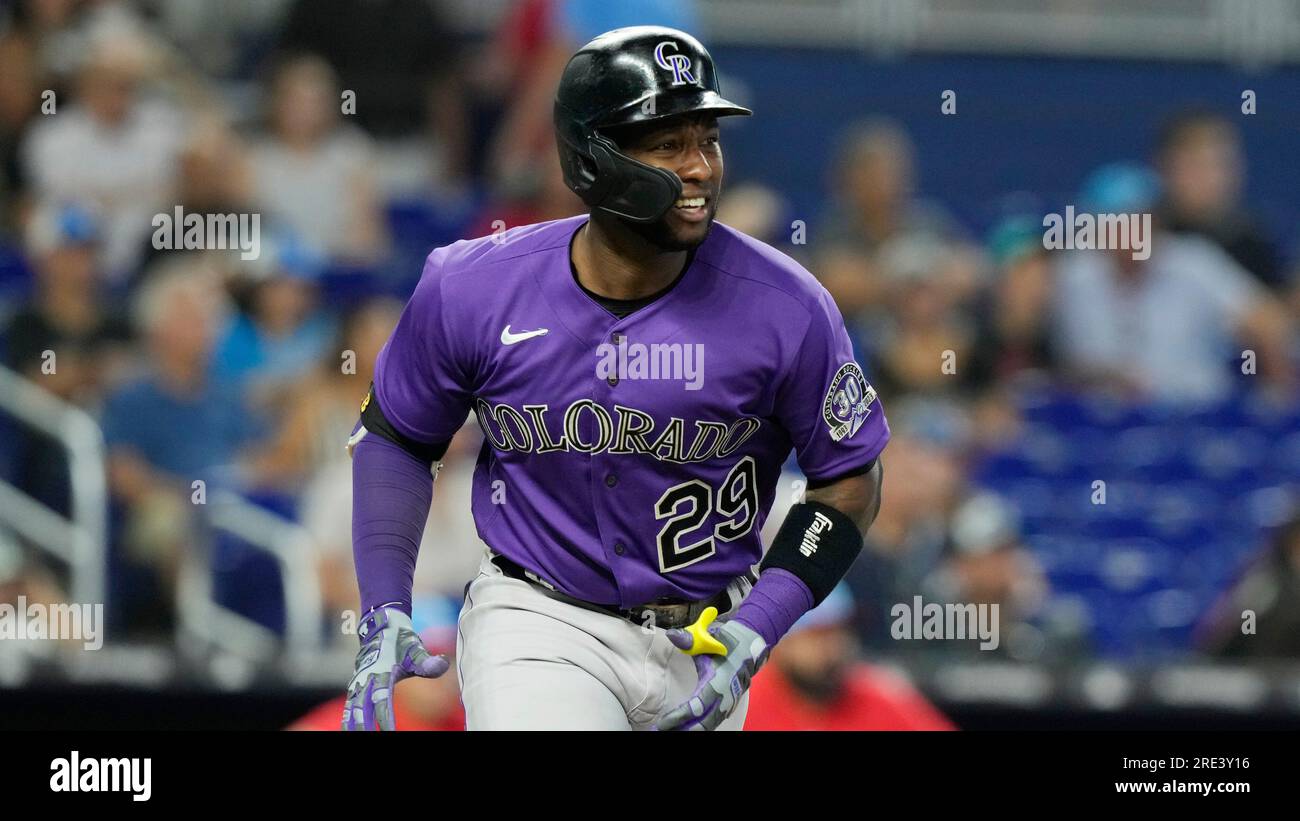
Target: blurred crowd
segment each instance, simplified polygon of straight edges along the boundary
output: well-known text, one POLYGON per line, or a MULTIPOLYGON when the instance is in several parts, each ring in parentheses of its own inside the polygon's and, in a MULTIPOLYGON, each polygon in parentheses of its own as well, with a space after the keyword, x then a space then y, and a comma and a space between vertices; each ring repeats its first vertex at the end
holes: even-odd
MULTIPOLYGON (((1061 425, 1047 441, 1085 468, 1081 476, 1048 470, 982 482, 980 467, 995 455, 1026 447, 1025 395, 1081 396, 1103 408, 1143 408, 1136 421, 1114 428, 1139 448, 1170 440, 1181 426, 1229 414, 1220 410, 1253 402, 1265 406, 1279 433, 1295 433, 1298 294, 1291 255, 1243 201, 1246 161, 1236 124, 1210 110, 1185 110, 1169 116, 1153 145, 1136 151, 1134 160, 1097 167, 1074 197, 1074 208, 1094 214, 1152 214, 1149 259, 1129 246, 1094 250, 1049 250, 1044 240, 1046 204, 1022 191, 984 237, 974 236, 937 202, 916 192, 914 152, 902 124, 871 120, 848 129, 830 178, 843 184, 813 241, 791 250, 821 277, 846 316, 857 349, 884 401, 895 435, 888 449, 885 503, 849 580, 859 596, 861 638, 882 653, 901 648, 890 631, 889 606, 919 594, 934 602, 1000 603, 1004 643, 998 654, 1024 660, 1062 661, 1098 654, 1097 623, 1109 607, 1143 608, 1138 596, 1091 600, 1053 590, 1046 559, 1033 550, 1021 514, 1059 516, 1055 530, 1069 529, 1102 509, 1087 491, 1092 480, 1130 478, 1150 486, 1207 488, 1224 506, 1183 515, 1212 529, 1247 516, 1247 494, 1276 481, 1284 500, 1257 531, 1235 531, 1223 579, 1189 559, 1151 586, 1151 608, 1202 583, 1231 585, 1260 572, 1288 590, 1299 570, 1287 524, 1300 521, 1294 499, 1300 464, 1236 484, 1216 484, 1213 471, 1135 471, 1126 478, 1110 472, 1125 460, 1089 460, 1087 449, 1104 449, 1080 435, 1112 435, 1107 431, 1061 425), (1058 508, 1024 511, 998 485, 1000 479, 1056 479, 1051 493, 1075 493, 1069 522, 1058 508)), ((1220 633, 1244 656, 1288 656, 1300 649, 1290 628, 1300 605, 1293 596, 1236 596, 1235 607, 1193 605, 1175 618, 1157 612, 1150 621, 1174 620, 1182 648, 1221 652, 1220 633), (1239 632, 1242 611, 1267 611, 1269 641, 1239 632)), ((1114 580, 1110 560, 1160 565, 1182 546, 1153 544, 1148 521, 1105 533, 1120 548, 1144 540, 1154 551, 1105 554, 1103 546, 1075 545, 1076 552, 1096 552, 1095 582, 1122 590, 1142 585, 1114 580)), ((1267 447, 1251 439, 1231 440, 1242 428, 1227 428, 1223 445, 1257 461, 1267 447)), ((1167 647, 1133 648, 1146 634, 1132 628, 1123 656, 1160 655, 1167 647)), ((921 652, 971 650, 977 644, 922 643, 921 652)), ((1169 453, 1168 463, 1195 456, 1169 453)))
MULTIPOLYGON (((235 4, 98 0, 12 0, 0 4, 0 362, 99 420, 107 445, 111 517, 110 610, 114 636, 166 636, 175 629, 177 576, 200 531, 196 478, 299 522, 314 536, 327 633, 341 641, 336 616, 358 604, 350 547, 350 467, 344 446, 382 346, 431 246, 582 211, 562 182, 551 137, 550 108, 556 76, 574 48, 605 29, 647 20, 699 31, 697 8, 687 0, 610 4, 587 0, 516 0, 482 39, 458 37, 443 7, 423 0, 280 0, 235 4), (154 217, 180 207, 190 215, 261 214, 261 253, 159 248, 154 217)), ((730 181, 719 218, 800 259, 834 294, 892 425, 883 508, 843 592, 846 603, 817 647, 793 647, 784 662, 798 691, 818 698, 817 681, 858 652, 964 654, 971 644, 892 642, 888 606, 922 594, 928 600, 1000 604, 1004 655, 1025 660, 1073 659, 1096 651, 1087 621, 1063 605, 1010 497, 973 479, 981 458, 1023 435, 1019 396, 1045 386, 1152 407, 1207 408, 1247 392, 1294 411, 1298 296, 1293 255, 1242 198, 1247 162, 1236 123, 1206 110, 1172 116, 1153 145, 1134 148, 1133 162, 1098 168, 1075 197, 1080 211, 1154 213, 1150 259, 1122 251, 1047 251, 1043 242, 1044 203, 1024 194, 987 233, 961 223, 915 185, 919 162, 904 123, 869 118, 846 128, 826 169, 825 207, 796 238, 783 197, 757 177, 730 181)), ((1297 655, 1297 515, 1288 508, 1227 587, 1218 607, 1189 615, 1201 650, 1238 655, 1297 655), (1253 603, 1274 641, 1236 636, 1233 613, 1253 603), (1266 603, 1250 587, 1280 591, 1266 603)), ((416 591, 430 601, 458 594, 482 550, 469 515, 469 474, 482 440, 472 422, 456 440, 439 476, 416 591)), ((0 471, 24 491, 57 511, 68 510, 68 464, 57 442, 5 421, 0 471)), ((67 578, 0 524, 0 600, 22 593, 54 600, 67 578)), ((263 597, 233 595, 253 618, 278 627, 277 587, 260 586, 265 568, 235 549, 215 559, 239 586, 267 591, 263 597)), ((793 470, 782 482, 772 524, 802 487, 793 470)))

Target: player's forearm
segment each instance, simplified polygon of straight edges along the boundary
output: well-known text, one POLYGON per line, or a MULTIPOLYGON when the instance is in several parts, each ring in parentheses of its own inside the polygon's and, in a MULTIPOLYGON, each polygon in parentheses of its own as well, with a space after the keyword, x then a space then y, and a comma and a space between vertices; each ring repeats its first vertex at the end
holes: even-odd
POLYGON ((770 568, 764 571, 744 601, 737 610, 734 619, 749 627, 761 636, 769 647, 775 645, 800 617, 814 606, 815 598, 806 583, 789 571, 779 568, 770 568))
MULTIPOLYGON (((803 614, 814 607, 819 599, 809 582, 787 567, 767 567, 744 602, 737 610, 735 618, 762 636, 769 646, 774 645, 803 614)), ((878 460, 869 472, 808 491, 804 501, 827 506, 844 515, 857 529, 836 544, 827 542, 826 550, 853 551, 854 557, 861 546, 861 539, 879 511, 881 482, 883 474, 882 463, 878 460)), ((817 587, 833 586, 843 574, 836 568, 829 571, 833 579, 820 578, 817 587)), ((846 569, 852 558, 847 556, 848 561, 839 563, 846 569)), ((825 530, 827 535, 834 532, 833 525, 825 530)), ((841 519, 841 528, 851 526, 841 519)), ((789 539, 787 527, 781 529, 789 539)))
POLYGON ((410 615, 411 590, 418 551, 431 503, 433 481, 429 466, 396 444, 378 436, 366 435, 353 452, 353 508, 352 519, 353 553, 363 613, 381 605, 393 605, 410 615))
POLYGON ((805 502, 818 502, 831 506, 853 520, 863 535, 874 521, 880 507, 883 466, 881 460, 877 458, 871 470, 863 474, 846 478, 825 486, 809 489, 805 494, 805 502))

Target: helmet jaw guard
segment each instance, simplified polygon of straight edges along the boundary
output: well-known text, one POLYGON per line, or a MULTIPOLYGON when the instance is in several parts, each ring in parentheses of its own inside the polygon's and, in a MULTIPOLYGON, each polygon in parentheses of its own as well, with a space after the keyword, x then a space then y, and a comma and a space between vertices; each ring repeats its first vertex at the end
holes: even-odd
POLYGON ((643 163, 624 154, 600 129, 639 123, 648 123, 686 114, 747 115, 752 112, 721 97, 712 60, 702 45, 690 35, 670 28, 642 26, 606 32, 578 51, 570 60, 563 73, 553 110, 563 180, 587 205, 636 223, 654 223, 670 210, 682 191, 682 181, 673 172, 643 163))
POLYGON ((675 173, 640 162, 623 154, 611 139, 589 128, 583 128, 585 134, 573 135, 583 142, 581 149, 565 134, 560 135, 560 156, 565 183, 590 207, 597 208, 635 223, 653 223, 661 218, 682 194, 682 183, 675 173))

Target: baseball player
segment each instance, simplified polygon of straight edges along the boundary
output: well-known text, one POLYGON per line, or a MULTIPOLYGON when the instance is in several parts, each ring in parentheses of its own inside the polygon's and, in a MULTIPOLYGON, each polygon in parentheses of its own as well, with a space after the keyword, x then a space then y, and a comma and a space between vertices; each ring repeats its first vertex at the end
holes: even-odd
POLYGON ((881 452, 890 435, 879 401, 853 356, 842 318, 827 291, 793 259, 714 220, 724 171, 717 118, 752 113, 720 96, 713 60, 694 36, 664 27, 632 27, 604 33, 578 51, 563 71, 553 113, 565 181, 590 207, 589 215, 533 225, 436 249, 384 350, 353 437, 354 553, 363 607, 358 658, 343 717, 344 729, 393 729, 393 686, 404 677, 443 675, 450 663, 425 651, 410 624, 411 582, 439 459, 471 410, 485 434, 474 477, 473 516, 488 550, 458 616, 457 669, 468 729, 741 729, 750 681, 789 626, 828 595, 856 557, 880 503, 881 452), (808 482, 805 500, 793 506, 765 556, 759 539, 781 467, 793 448, 808 482))

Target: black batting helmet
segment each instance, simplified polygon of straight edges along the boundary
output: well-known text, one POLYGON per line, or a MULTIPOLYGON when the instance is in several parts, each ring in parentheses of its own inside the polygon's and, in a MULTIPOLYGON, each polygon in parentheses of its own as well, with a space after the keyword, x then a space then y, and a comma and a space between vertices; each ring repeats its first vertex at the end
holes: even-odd
POLYGON ((554 119, 564 182, 589 205, 632 221, 646 223, 659 219, 681 195, 682 181, 672 172, 645 164, 624 155, 601 129, 623 125, 651 122, 686 113, 706 112, 715 116, 750 115, 752 111, 722 99, 712 58, 698 40, 684 32, 666 27, 642 26, 617 29, 601 35, 580 49, 568 62, 561 77, 554 108, 554 119))

